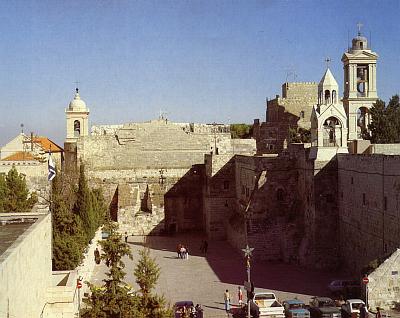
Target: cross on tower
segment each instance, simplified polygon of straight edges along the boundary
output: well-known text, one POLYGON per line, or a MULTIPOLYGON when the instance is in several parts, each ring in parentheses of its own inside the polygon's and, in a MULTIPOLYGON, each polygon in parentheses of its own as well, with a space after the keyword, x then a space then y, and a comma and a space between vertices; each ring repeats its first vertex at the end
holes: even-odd
POLYGON ((327 69, 328 67, 329 69, 329 64, 331 61, 332 60, 328 57, 326 57, 324 61, 325 61, 327 69))
POLYGON ((79 90, 79 86, 80 82, 78 81, 73 82, 75 83, 76 87, 76 91, 78 94, 79 90))
POLYGON ((361 36, 361 29, 363 26, 363 24, 359 22, 357 23, 358 31, 358 36, 361 36))

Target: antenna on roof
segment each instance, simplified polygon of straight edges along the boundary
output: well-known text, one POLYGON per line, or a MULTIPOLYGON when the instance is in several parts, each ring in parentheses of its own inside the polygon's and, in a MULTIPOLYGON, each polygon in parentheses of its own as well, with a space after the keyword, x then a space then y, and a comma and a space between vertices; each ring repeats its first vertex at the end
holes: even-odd
POLYGON ((20 124, 21 130, 22 135, 24 132, 24 124, 22 123, 20 124))
POLYGON ((349 54, 350 50, 350 41, 349 28, 347 31, 347 38, 348 46, 347 51, 349 54))

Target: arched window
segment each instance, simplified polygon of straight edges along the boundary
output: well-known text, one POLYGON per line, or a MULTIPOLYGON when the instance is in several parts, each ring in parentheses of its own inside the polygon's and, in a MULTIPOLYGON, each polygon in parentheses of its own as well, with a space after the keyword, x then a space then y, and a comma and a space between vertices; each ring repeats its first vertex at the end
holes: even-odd
POLYGON ((330 92, 329 90, 325 90, 324 97, 325 104, 329 104, 330 103, 331 95, 330 97, 330 92))
POLYGON ((369 129, 368 127, 370 123, 370 114, 367 107, 360 107, 357 111, 357 132, 358 138, 367 139, 369 138, 369 129))
POLYGON ((334 147, 339 146, 339 148, 342 144, 342 127, 340 121, 335 117, 332 116, 325 120, 323 127, 323 146, 326 147, 334 147))
POLYGON ((74 123, 74 135, 75 137, 79 137, 80 135, 80 122, 79 120, 75 120, 74 123))
POLYGON ((332 103, 337 103, 337 94, 335 90, 333 90, 332 93, 332 103))

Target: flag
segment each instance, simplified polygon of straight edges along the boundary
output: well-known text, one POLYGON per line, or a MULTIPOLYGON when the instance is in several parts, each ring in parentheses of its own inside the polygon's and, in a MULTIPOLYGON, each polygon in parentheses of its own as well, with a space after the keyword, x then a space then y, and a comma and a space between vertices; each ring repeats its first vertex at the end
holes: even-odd
POLYGON ((48 167, 48 181, 52 181, 55 177, 56 175, 56 171, 55 164, 53 160, 51 155, 51 151, 49 152, 48 167))

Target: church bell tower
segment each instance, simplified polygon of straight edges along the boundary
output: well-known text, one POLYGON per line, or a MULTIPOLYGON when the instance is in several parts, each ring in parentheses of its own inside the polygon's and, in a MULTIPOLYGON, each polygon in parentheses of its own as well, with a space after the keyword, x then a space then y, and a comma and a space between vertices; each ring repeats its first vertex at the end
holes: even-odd
POLYGON ((352 41, 352 47, 342 56, 342 60, 344 67, 344 92, 343 103, 348 119, 348 140, 367 139, 369 135, 368 125, 370 124, 370 116, 369 111, 378 98, 376 84, 376 66, 378 57, 377 53, 371 51, 366 37, 362 36, 361 31, 361 24, 358 24, 358 35, 352 41))
POLYGON ((67 129, 67 134, 65 142, 68 143, 75 143, 82 136, 88 136, 89 127, 88 126, 89 109, 87 108, 86 104, 80 97, 78 88, 76 88, 76 92, 73 100, 69 104, 68 108, 65 111, 66 115, 67 129))

